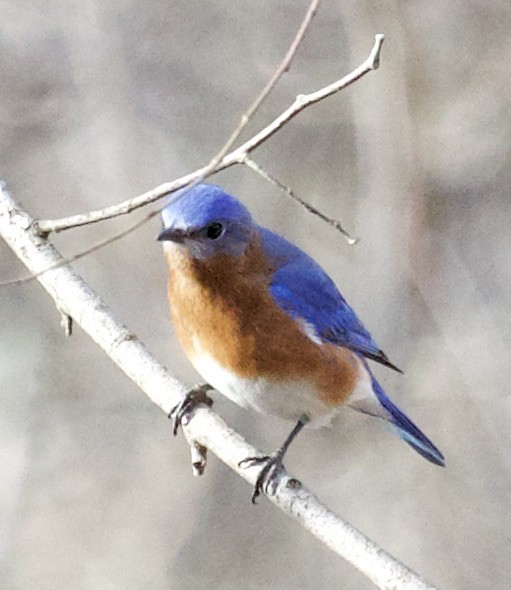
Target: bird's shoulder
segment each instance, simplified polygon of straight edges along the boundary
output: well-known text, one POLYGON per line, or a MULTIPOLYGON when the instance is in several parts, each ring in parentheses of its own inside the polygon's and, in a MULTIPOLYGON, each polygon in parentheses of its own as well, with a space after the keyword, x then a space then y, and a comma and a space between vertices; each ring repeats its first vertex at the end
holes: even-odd
POLYGON ((311 305, 316 305, 318 309, 333 311, 337 310, 342 311, 346 302, 333 281, 317 262, 297 246, 293 244, 281 236, 265 228, 259 228, 264 252, 273 266, 272 289, 276 292, 287 292, 288 298, 307 302, 311 305))

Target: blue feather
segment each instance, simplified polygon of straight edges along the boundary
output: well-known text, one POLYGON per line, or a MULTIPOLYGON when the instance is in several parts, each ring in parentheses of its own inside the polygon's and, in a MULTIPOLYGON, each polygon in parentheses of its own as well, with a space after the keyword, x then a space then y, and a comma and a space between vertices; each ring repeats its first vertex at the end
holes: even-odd
POLYGON ((270 291, 278 305, 292 317, 303 319, 315 328, 317 334, 323 341, 346 347, 366 357, 399 371, 397 367, 391 363, 338 290, 333 282, 318 264, 296 246, 265 228, 259 227, 266 254, 277 266, 270 287, 270 291))
POLYGON ((445 466, 445 462, 444 457, 437 447, 431 441, 392 401, 388 397, 374 377, 372 375, 372 384, 373 390, 381 404, 389 415, 389 422, 397 429, 397 434, 417 452, 431 462, 442 467, 445 466))

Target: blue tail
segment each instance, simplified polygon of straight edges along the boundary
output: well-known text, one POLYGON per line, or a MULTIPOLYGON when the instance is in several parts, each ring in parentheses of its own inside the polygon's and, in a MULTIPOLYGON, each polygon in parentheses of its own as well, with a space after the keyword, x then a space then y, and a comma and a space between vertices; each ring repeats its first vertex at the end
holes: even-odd
POLYGON ((376 380, 372 377, 373 390, 382 406, 383 406, 390 416, 389 422, 396 427, 399 436, 413 448, 417 452, 431 462, 437 465, 444 467, 445 463, 444 457, 440 451, 403 412, 398 409, 388 397, 376 380))

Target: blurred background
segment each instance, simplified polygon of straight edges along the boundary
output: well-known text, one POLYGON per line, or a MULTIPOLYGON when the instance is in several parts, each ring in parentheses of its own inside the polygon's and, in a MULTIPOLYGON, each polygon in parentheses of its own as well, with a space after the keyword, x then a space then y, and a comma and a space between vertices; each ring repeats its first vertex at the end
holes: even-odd
MULTIPOLYGON (((324 0, 290 72, 286 74, 245 135, 256 132, 301 94, 324 86, 358 66, 368 55, 376 32, 386 33, 381 68, 338 95, 304 112, 253 155, 272 173, 331 216, 338 217, 361 242, 352 248, 333 230, 305 212, 248 169, 234 168, 213 178, 247 203, 257 219, 300 245, 325 267, 393 362, 405 370, 404 376, 375 368, 385 388, 446 454, 446 470, 428 464, 375 420, 346 411, 332 430, 305 432, 292 447, 286 466, 326 503, 401 560, 445 589, 508 588, 511 576, 511 363, 510 293, 511 289, 510 4, 505 0, 452 2, 324 0)), ((212 456, 204 478, 192 478, 186 441, 172 438, 168 421, 78 328, 65 340, 53 302, 36 282, 3 289, 0 294, 0 582, 11 590, 216 588, 220 589, 311 588, 362 590, 374 586, 263 499, 253 508, 248 485, 212 456)), ((306 11, 308 1, 90 0, 0 1, 0 174, 34 217, 58 217, 116 203, 204 165, 221 145, 280 61, 306 11)), ((154 223, 73 265, 170 370, 192 385, 198 378, 177 346, 167 314, 165 266, 154 223)), ((217 397, 216 410, 262 450, 273 450, 289 432, 289 423, 248 413, 217 397)), ((54 236, 63 254, 71 255, 133 223, 138 214, 54 236)), ((25 275, 25 270, 0 243, 0 281, 25 275)))

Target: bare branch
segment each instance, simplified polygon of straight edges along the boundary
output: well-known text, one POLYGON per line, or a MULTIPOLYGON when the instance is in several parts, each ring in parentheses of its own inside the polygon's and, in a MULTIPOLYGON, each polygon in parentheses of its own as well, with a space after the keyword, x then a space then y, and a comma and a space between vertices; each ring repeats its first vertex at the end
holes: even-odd
POLYGON ((318 217, 337 230, 345 237, 348 244, 355 245, 360 240, 351 236, 342 226, 339 220, 336 220, 328 216, 312 205, 305 201, 287 186, 274 177, 257 163, 247 156, 244 160, 243 163, 258 174, 267 181, 277 187, 291 198, 296 201, 308 212, 318 217))
MULTIPOLYGON (((35 274, 30 274, 24 277, 2 281, 0 281, 0 288, 8 287, 33 281, 46 272, 70 264, 115 242, 132 233, 161 212, 160 208, 149 213, 144 217, 132 225, 109 237, 100 241, 93 245, 69 257, 60 259, 49 267, 41 270, 35 274)), ((328 216, 312 205, 306 202, 287 186, 271 175, 258 164, 247 156, 243 161, 245 165, 260 175, 267 181, 280 189, 297 202, 308 212, 317 216, 342 234, 350 245, 358 244, 358 239, 351 236, 342 226, 340 222, 328 216)), ((71 334, 72 323, 67 324, 65 319, 65 314, 62 314, 62 326, 67 336, 71 334)))
POLYGON ((264 101, 271 92, 283 74, 289 71, 292 61, 317 11, 320 0, 312 0, 305 16, 286 54, 276 70, 266 85, 248 109, 242 116, 238 125, 219 152, 209 163, 204 178, 214 171, 215 169, 234 144, 243 130, 251 120, 264 101))
POLYGON ((363 64, 344 77, 336 81, 329 85, 309 94, 298 95, 292 105, 287 109, 269 125, 230 154, 236 163, 241 163, 245 157, 267 140, 298 114, 308 107, 336 93, 352 84, 371 71, 376 70, 379 66, 381 48, 384 40, 384 34, 377 34, 370 55, 363 64))
MULTIPOLYGON (((193 186, 211 174, 236 164, 245 164, 254 170, 269 182, 277 186, 298 202, 309 212, 317 216, 343 234, 351 245, 359 241, 346 232, 338 220, 334 220, 303 200, 287 187, 274 178, 248 157, 250 153, 285 125, 288 121, 310 105, 315 103, 351 84, 370 71, 377 69, 384 36, 380 34, 375 36, 375 43, 368 59, 349 75, 328 86, 308 95, 299 95, 293 104, 268 126, 223 159, 211 169, 211 164, 169 183, 165 183, 154 189, 139 196, 106 208, 55 220, 47 220, 31 221, 34 232, 43 237, 54 231, 61 231, 130 213, 135 210, 185 186, 193 186)), ((158 214, 160 209, 152 212, 128 228, 68 258, 60 258, 59 261, 33 275, 0 282, 0 288, 33 281, 47 271, 55 269, 80 259, 130 234, 158 214)), ((273 84, 269 83, 247 113, 255 112, 254 105, 260 105, 285 69, 282 69, 283 64, 289 64, 312 18, 316 6, 312 3, 300 30, 281 65, 272 78, 273 84)))
MULTIPOLYGON (((167 414, 182 397, 186 390, 185 386, 169 374, 133 333, 119 322, 107 306, 82 279, 67 266, 62 266, 38 276, 38 280, 55 302, 60 310, 80 325, 126 375, 139 386, 146 395, 167 414)), ((379 588, 390 590, 435 590, 434 586, 390 555, 351 525, 325 507, 315 496, 284 472, 280 475, 277 493, 268 499, 294 519, 332 550, 362 572, 379 588)), ((252 485, 255 485, 258 468, 242 469, 237 464, 244 458, 261 454, 206 406, 200 406, 193 411, 183 428, 187 439, 195 448, 192 452, 196 474, 202 470, 206 447, 252 485)), ((31 217, 9 193, 4 182, 0 180, 0 235, 29 270, 35 274, 61 261, 61 256, 51 243, 35 233, 31 217)))
POLYGON ((272 136, 298 114, 308 107, 342 90, 378 67, 381 49, 384 37, 381 33, 375 36, 375 42, 369 57, 357 68, 349 74, 333 83, 312 93, 304 95, 299 95, 291 105, 271 123, 236 149, 225 156, 212 168, 208 165, 173 181, 165 183, 147 192, 118 204, 104 208, 55 220, 40 220, 36 222, 34 230, 43 236, 53 232, 61 231, 130 213, 132 211, 155 201, 183 187, 234 165, 243 163, 244 159, 253 151, 272 136))

